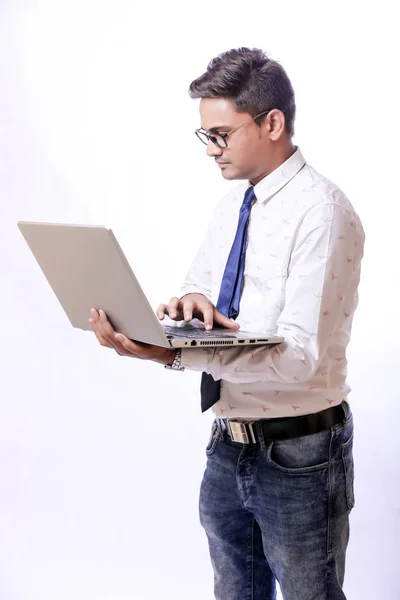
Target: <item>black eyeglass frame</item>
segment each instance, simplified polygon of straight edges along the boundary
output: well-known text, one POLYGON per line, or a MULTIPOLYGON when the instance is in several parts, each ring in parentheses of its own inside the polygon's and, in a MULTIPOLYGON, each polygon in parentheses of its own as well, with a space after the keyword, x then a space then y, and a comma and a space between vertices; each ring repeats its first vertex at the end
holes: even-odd
POLYGON ((230 131, 226 132, 218 133, 218 137, 222 138, 225 145, 221 146, 216 139, 215 134, 211 134, 207 131, 201 128, 195 130, 195 133, 198 138, 204 145, 208 145, 209 140, 210 141, 219 148, 223 149, 229 147, 226 139, 240 128, 245 125, 250 123, 260 117, 267 114, 273 110, 272 108, 257 115, 250 120, 246 121, 230 131), (205 136, 207 141, 204 140, 202 136, 205 136))

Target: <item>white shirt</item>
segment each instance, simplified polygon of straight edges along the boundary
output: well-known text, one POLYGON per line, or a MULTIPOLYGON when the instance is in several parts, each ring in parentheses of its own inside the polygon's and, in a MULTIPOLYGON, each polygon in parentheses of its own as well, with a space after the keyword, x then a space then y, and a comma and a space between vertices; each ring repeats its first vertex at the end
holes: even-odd
MULTIPOLYGON (((255 186, 256 200, 250 214, 243 289, 237 321, 242 330, 282 336, 286 341, 275 348, 251 347, 184 349, 182 353, 182 365, 189 369, 210 373, 216 379, 221 379, 221 399, 212 407, 216 416, 224 418, 260 419, 313 413, 341 403, 348 396, 346 348, 349 342, 353 317, 358 301, 358 288, 365 236, 360 220, 346 196, 339 188, 307 164, 298 148, 289 159, 255 186)), ((187 275, 182 288, 182 295, 194 292, 203 294, 216 305, 225 267, 236 231, 240 208, 249 182, 233 188, 217 205, 207 235, 187 275)))

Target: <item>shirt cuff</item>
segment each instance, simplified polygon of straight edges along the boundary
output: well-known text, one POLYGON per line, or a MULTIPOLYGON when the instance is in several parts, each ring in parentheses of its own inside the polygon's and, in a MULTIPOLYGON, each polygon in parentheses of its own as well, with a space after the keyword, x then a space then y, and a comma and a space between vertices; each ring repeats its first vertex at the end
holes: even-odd
POLYGON ((188 294, 195 293, 201 294, 203 295, 210 300, 211 300, 209 292, 205 289, 198 286, 187 284, 189 285, 184 285, 182 286, 180 291, 181 295, 181 298, 186 295, 188 294))
POLYGON ((209 372, 208 370, 214 354, 214 349, 208 348, 204 348, 188 349, 183 348, 181 354, 181 366, 191 370, 203 372, 209 372))

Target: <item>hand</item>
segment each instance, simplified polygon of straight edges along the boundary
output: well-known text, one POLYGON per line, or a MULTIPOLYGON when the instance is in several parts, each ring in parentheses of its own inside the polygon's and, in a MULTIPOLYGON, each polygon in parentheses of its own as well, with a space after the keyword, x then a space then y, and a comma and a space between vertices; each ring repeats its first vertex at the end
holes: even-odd
POLYGON ((206 330, 211 330, 214 323, 226 328, 235 330, 239 329, 239 325, 221 313, 204 295, 197 293, 192 293, 184 296, 181 299, 174 297, 170 300, 168 305, 162 303, 157 310, 157 315, 160 320, 163 320, 166 313, 172 320, 184 320, 188 322, 194 318, 198 318, 204 322, 206 330))
POLYGON ((100 345, 114 349, 120 356, 125 356, 147 360, 151 360, 166 365, 171 365, 174 359, 175 354, 174 350, 157 346, 132 341, 122 334, 116 333, 103 310, 98 311, 92 308, 91 313, 92 318, 89 321, 98 340, 100 345))

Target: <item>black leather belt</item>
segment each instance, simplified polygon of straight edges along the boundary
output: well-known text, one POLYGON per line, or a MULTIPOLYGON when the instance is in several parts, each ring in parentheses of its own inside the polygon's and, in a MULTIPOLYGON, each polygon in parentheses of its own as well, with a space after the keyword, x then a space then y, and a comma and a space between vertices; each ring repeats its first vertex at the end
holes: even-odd
POLYGON ((219 421, 223 430, 230 436, 233 441, 246 444, 258 442, 259 428, 254 425, 259 424, 265 441, 281 440, 313 434, 330 428, 340 422, 345 420, 348 413, 348 405, 344 400, 341 404, 316 413, 295 417, 290 417, 265 419, 254 421, 242 421, 227 419, 220 419, 219 421))

